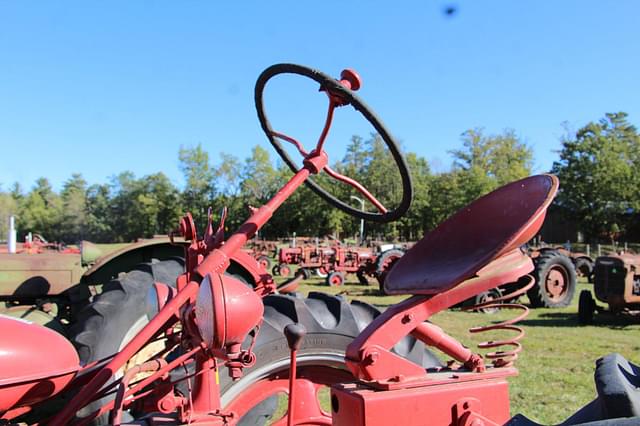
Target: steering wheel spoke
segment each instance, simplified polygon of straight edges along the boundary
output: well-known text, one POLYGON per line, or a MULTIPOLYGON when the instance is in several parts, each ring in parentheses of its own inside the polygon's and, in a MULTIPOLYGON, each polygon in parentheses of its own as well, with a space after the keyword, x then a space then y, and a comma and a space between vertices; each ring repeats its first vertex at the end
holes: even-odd
POLYGON ((298 151, 303 157, 307 157, 308 153, 304 148, 302 144, 294 138, 282 133, 274 131, 272 131, 271 134, 276 137, 281 139, 292 144, 296 147, 298 151))
POLYGON ((376 207, 381 214, 386 214, 388 211, 384 205, 372 194, 361 184, 356 180, 349 177, 341 174, 335 171, 331 168, 329 166, 325 166, 324 171, 330 176, 339 181, 347 184, 351 186, 361 193, 364 197, 376 207))
POLYGON ((378 222, 388 222, 399 219, 410 207, 412 196, 412 185, 407 165, 394 139, 380 120, 353 91, 358 90, 361 84, 360 77, 352 70, 344 70, 339 81, 319 71, 299 65, 285 63, 273 65, 265 70, 258 78, 255 89, 255 103, 262 129, 275 149, 292 171, 297 172, 298 168, 280 142, 285 141, 294 145, 302 156, 306 159, 314 152, 324 154, 324 144, 330 129, 336 108, 350 105, 368 121, 385 143, 398 168, 402 184, 402 197, 397 206, 390 210, 356 180, 341 174, 327 166, 322 169, 331 177, 354 188, 376 207, 377 212, 370 212, 359 210, 334 196, 312 179, 306 181, 307 186, 331 204, 349 214, 362 219, 378 222), (273 130, 264 110, 263 93, 269 79, 281 74, 292 74, 299 75, 312 79, 320 85, 320 90, 328 95, 329 103, 325 123, 316 145, 311 151, 307 151, 300 142, 289 136, 273 130))

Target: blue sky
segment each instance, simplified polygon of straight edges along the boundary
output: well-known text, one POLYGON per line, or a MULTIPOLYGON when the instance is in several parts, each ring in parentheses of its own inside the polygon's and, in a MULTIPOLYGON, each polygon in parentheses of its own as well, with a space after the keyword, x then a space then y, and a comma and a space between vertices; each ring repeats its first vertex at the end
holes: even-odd
MULTIPOLYGON (((245 158, 256 143, 268 147, 257 122, 253 100, 253 86, 261 70, 275 62, 293 62, 312 66, 337 76, 344 67, 356 68, 365 82, 359 94, 377 112, 405 149, 427 157, 436 170, 446 170, 452 161, 446 151, 460 147, 460 133, 469 128, 484 127, 489 134, 512 128, 535 150, 535 172, 548 171, 556 155, 565 120, 574 129, 613 111, 626 111, 635 125, 640 119, 638 80, 640 60, 640 3, 632 1, 426 1, 402 2, 362 1, 338 2, 270 1, 220 2, 188 1, 33 2, 0 0, 0 183, 5 190, 16 180, 28 190, 39 176, 48 177, 57 189, 76 171, 91 183, 105 183, 110 176, 129 169, 139 176, 162 171, 181 187, 183 183, 178 166, 178 148, 202 144, 216 164, 220 151, 245 158), (451 16, 443 12, 450 5, 457 9, 451 16)), ((269 99, 269 108, 279 115, 277 128, 307 140, 319 124, 296 95, 308 94, 296 83, 284 84, 269 99)), ((335 132, 334 159, 342 156, 340 145, 354 133, 365 135, 369 131, 353 114, 346 114, 335 132)))

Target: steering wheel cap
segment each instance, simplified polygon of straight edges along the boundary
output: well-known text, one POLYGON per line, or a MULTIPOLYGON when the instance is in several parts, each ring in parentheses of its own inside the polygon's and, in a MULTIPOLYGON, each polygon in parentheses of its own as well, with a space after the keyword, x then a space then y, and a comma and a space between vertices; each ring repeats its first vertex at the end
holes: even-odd
POLYGON ((357 91, 362 85, 362 81, 360 76, 355 70, 351 69, 345 69, 341 72, 340 79, 341 77, 340 84, 344 86, 344 87, 353 91, 357 91))
POLYGON ((317 150, 313 150, 308 156, 303 159, 303 165, 313 174, 317 174, 321 171, 327 166, 328 162, 328 157, 325 151, 321 150, 318 154, 317 150))

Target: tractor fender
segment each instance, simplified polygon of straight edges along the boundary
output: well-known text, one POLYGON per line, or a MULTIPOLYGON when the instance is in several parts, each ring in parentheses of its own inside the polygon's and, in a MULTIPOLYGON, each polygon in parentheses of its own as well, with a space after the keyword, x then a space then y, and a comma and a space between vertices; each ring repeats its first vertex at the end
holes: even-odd
MULTIPOLYGON (((138 241, 99 258, 95 262, 82 276, 82 283, 94 285, 103 285, 120 274, 134 269, 137 265, 155 260, 165 260, 174 257, 184 257, 184 251, 189 243, 181 239, 175 239, 173 243, 166 237, 138 241)), ((237 251, 231 258, 231 268, 235 274, 239 274, 250 283, 258 283, 266 272, 252 256, 242 251, 237 251)))
POLYGON ((175 256, 184 257, 184 250, 188 243, 183 240, 178 240, 173 243, 166 237, 141 240, 125 246, 117 250, 97 258, 93 264, 86 270, 81 279, 82 283, 98 285, 105 284, 115 277, 120 273, 130 271, 138 264, 152 261, 152 259, 164 260, 175 256))

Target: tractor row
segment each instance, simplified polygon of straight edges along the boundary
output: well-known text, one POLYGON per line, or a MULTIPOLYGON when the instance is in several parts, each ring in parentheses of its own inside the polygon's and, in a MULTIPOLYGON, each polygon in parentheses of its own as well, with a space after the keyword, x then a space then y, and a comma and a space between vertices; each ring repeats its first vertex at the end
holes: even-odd
POLYGON ((363 285, 369 285, 369 278, 375 278, 381 286, 385 275, 397 260, 403 255, 404 251, 390 244, 378 246, 374 249, 363 247, 351 247, 335 243, 330 246, 323 246, 316 244, 306 244, 293 247, 279 248, 277 263, 272 270, 273 275, 287 277, 292 273, 291 265, 296 265, 305 279, 315 275, 325 279, 327 285, 338 286, 345 284, 346 274, 356 274, 359 283, 363 285))

